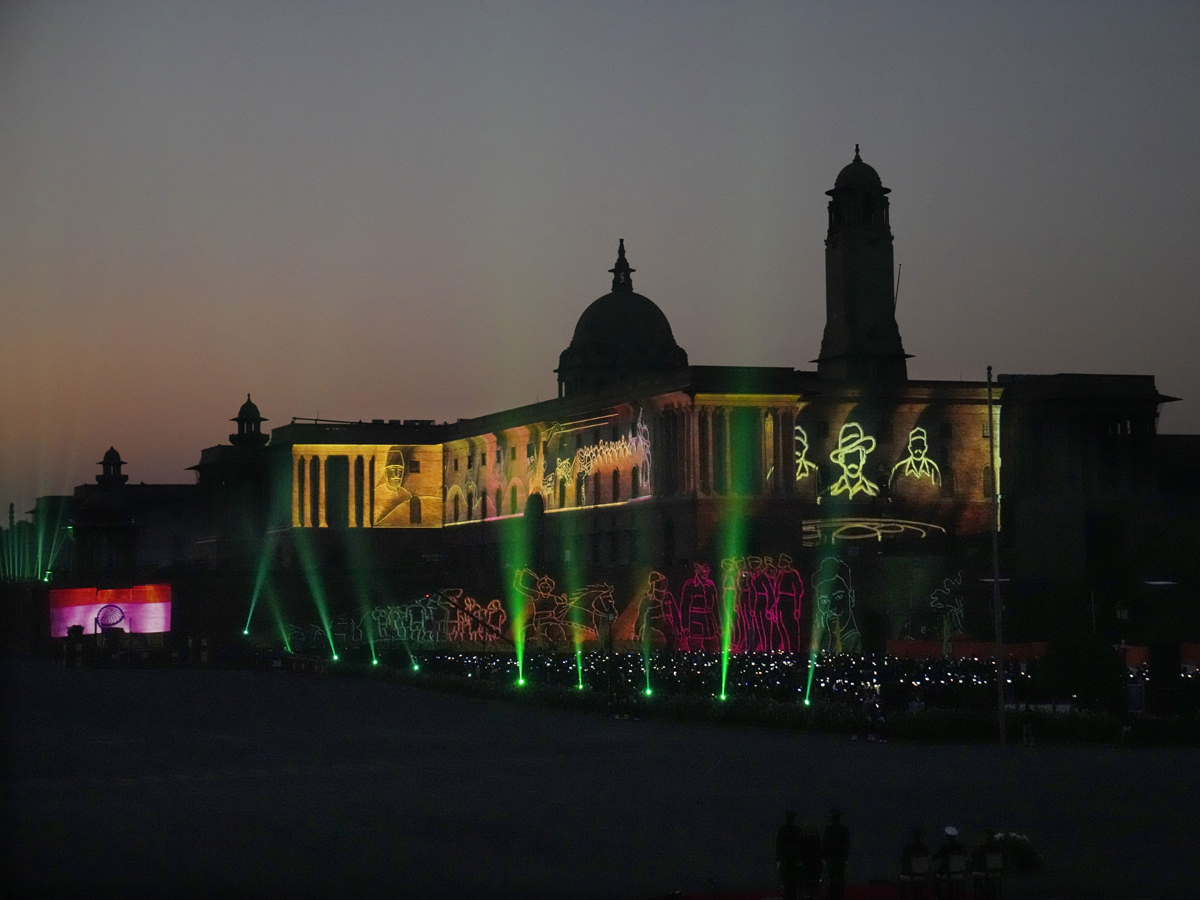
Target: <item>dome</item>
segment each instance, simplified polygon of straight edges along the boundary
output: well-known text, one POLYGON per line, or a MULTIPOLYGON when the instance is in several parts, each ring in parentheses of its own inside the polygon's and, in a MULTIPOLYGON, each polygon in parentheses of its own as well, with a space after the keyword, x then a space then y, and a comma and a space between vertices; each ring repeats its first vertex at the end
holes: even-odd
POLYGON ((591 303, 579 318, 570 345, 560 356, 558 372, 562 395, 600 388, 633 377, 660 371, 667 371, 687 366, 687 354, 676 342, 666 316, 652 300, 633 291, 630 275, 635 271, 629 266, 621 239, 616 264, 609 271, 613 274, 612 291, 591 303))
POLYGON ((113 466, 120 467, 127 463, 122 460, 119 453, 114 447, 110 447, 103 456, 102 461, 98 464, 106 467, 113 466))
POLYGON ((573 347, 609 343, 676 344, 667 317, 656 304, 645 296, 630 291, 621 293, 615 292, 602 296, 589 305, 578 320, 571 343, 573 347))
POLYGON ((230 421, 267 421, 260 414, 258 407, 252 401, 248 392, 246 402, 240 407, 237 417, 230 421))
POLYGON ((840 171, 835 181, 834 190, 873 189, 888 193, 889 189, 883 188, 880 176, 874 168, 861 160, 858 146, 856 143, 854 160, 840 171))

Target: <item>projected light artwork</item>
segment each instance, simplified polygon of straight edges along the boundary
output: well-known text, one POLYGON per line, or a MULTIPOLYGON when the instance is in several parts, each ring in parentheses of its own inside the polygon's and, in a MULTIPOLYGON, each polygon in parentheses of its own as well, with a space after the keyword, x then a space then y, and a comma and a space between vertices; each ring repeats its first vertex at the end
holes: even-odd
POLYGON ((294 528, 324 528, 330 526, 396 528, 436 528, 442 525, 442 446, 436 445, 297 444, 292 447, 292 524, 294 528))
POLYGON ((95 633, 106 627, 118 627, 128 633, 162 633, 171 631, 171 588, 169 584, 136 585, 131 588, 98 590, 94 588, 53 589, 49 591, 50 637, 66 637, 68 627, 79 625, 88 634, 95 633))
POLYGON ((861 638, 854 616, 856 597, 853 587, 851 571, 847 563, 832 557, 822 560, 813 578, 813 587, 817 599, 816 616, 814 630, 814 644, 826 652, 835 654, 848 653, 857 653, 861 651, 861 638))
POLYGON ((879 495, 879 487, 865 476, 866 457, 876 448, 875 438, 865 434, 859 423, 846 423, 841 427, 837 446, 830 454, 830 460, 842 470, 841 474, 830 489, 830 496, 846 495, 851 500, 860 492, 872 497, 879 495))
POLYGON ((928 438, 925 428, 915 427, 909 434, 907 449, 908 455, 893 466, 889 480, 889 487, 898 477, 911 478, 917 480, 925 479, 937 487, 942 483, 941 473, 937 463, 928 458, 928 438))
POLYGON ((799 482, 811 476, 815 476, 818 471, 818 466, 807 459, 809 444, 807 433, 802 426, 796 425, 794 429, 795 463, 795 480, 799 482))
POLYGON ((869 540, 881 541, 885 538, 891 538, 904 536, 923 538, 934 532, 945 533, 945 528, 935 524, 897 519, 842 517, 824 519, 806 520, 802 525, 802 541, 805 547, 809 547, 846 541, 869 540))

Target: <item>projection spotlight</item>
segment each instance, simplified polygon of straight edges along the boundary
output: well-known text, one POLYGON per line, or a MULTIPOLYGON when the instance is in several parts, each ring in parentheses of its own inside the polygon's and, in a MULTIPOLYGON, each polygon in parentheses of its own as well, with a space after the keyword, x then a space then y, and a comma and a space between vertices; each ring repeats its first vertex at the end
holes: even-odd
POLYGON ((338 661, 339 659, 338 655, 336 654, 335 653, 332 657, 333 662, 334 661, 338 661))
POLYGON ((652 690, 648 687, 647 687, 644 692, 645 696, 649 697, 650 696, 652 695, 652 690))
POLYGON ((517 682, 516 681, 517 686, 523 686, 525 685, 525 681, 523 678, 519 678, 517 682))

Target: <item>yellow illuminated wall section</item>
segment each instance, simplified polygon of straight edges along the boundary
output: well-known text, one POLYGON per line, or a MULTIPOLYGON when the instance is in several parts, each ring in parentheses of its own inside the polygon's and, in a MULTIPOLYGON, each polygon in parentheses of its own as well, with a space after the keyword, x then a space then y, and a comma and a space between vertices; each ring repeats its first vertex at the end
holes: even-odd
POLYGON ((325 527, 438 528, 442 523, 442 445, 360 445, 319 444, 292 446, 292 527, 325 527))

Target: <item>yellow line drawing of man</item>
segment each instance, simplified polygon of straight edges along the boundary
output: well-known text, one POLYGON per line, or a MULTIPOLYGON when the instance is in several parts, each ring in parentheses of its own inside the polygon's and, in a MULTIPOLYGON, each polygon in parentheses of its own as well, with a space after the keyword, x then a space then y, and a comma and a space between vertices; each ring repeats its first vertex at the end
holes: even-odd
POLYGON ((815 473, 818 469, 817 465, 808 460, 806 456, 809 449, 809 444, 806 432, 802 426, 796 425, 794 429, 796 450, 795 451, 795 465, 796 469, 795 480, 798 482, 815 473))
POLYGON ((375 523, 377 527, 395 527, 408 524, 405 516, 408 510, 407 503, 413 495, 402 485, 406 472, 406 466, 403 450, 398 446, 392 446, 389 450, 379 489, 392 493, 393 497, 380 501, 380 510, 375 523))
POLYGON ((916 427, 910 431, 907 448, 908 456, 900 461, 893 467, 889 480, 889 488, 898 475, 918 479, 927 478, 935 485, 941 485, 941 476, 939 466, 927 456, 928 448, 928 439, 926 430, 922 427, 916 427))
POLYGON ((840 429, 837 447, 830 453, 830 461, 842 468, 842 474, 830 489, 830 495, 835 496, 845 493, 851 498, 861 491, 869 496, 877 496, 879 492, 878 486, 865 477, 864 470, 867 456, 875 449, 876 441, 872 436, 865 435, 861 426, 857 423, 846 423, 840 429))

